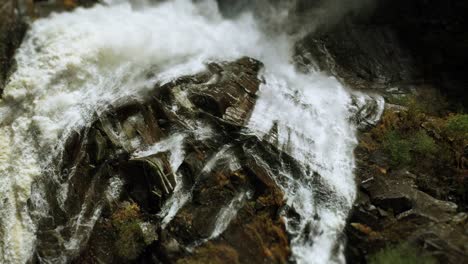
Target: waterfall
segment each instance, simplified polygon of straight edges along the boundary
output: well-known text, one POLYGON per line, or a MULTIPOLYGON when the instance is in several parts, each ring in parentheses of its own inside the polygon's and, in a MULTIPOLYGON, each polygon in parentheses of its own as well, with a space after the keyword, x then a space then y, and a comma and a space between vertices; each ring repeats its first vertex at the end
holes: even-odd
MULTIPOLYGON (((133 9, 128 1, 108 1, 109 6, 97 5, 90 9, 77 9, 71 13, 53 14, 49 17, 34 22, 16 55, 17 67, 6 86, 0 106, 0 263, 24 263, 31 258, 35 242, 36 218, 48 214, 48 206, 37 193, 31 193, 31 183, 42 177, 60 177, 53 172, 66 140, 76 131, 92 122, 98 114, 131 98, 143 98, 156 83, 162 84, 179 76, 199 72, 208 61, 231 60, 244 56, 256 58, 265 64, 265 71, 261 76, 265 81, 260 90, 254 112, 244 131, 273 144, 296 159, 302 166, 302 174, 298 175, 284 167, 272 176, 285 193, 288 210, 294 210, 298 216, 290 219, 285 212, 287 230, 291 234, 293 258, 299 263, 315 263, 344 262, 342 254, 331 254, 342 246, 340 237, 355 196, 353 149, 356 143, 353 98, 365 96, 348 90, 336 79, 320 72, 298 73, 291 59, 293 44, 287 34, 270 35, 263 32, 252 14, 247 12, 235 19, 224 19, 213 0, 197 1, 175 0, 160 3, 154 6, 133 9), (30 212, 28 203, 34 204, 36 211, 30 212)), ((172 145, 183 140, 183 135, 175 135, 172 139, 135 154, 169 148, 178 150, 171 158, 172 166, 177 166, 184 151, 172 145)), ((66 193, 69 186, 62 184, 58 193, 66 193)), ((172 208, 167 208, 170 219, 175 213, 172 208)), ((206 132, 200 131, 200 136, 206 136, 206 132)))

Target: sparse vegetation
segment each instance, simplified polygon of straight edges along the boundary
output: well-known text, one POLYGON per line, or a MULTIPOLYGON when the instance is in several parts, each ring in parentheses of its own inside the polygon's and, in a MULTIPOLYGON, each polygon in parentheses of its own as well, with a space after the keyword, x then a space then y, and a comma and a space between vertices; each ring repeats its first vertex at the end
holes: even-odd
POLYGON ((445 116, 450 108, 450 104, 446 97, 442 94, 441 94, 439 90, 432 87, 424 87, 416 92, 409 94, 405 95, 401 95, 391 96, 388 99, 389 103, 403 106, 411 108, 415 111, 426 114, 434 116, 445 116))
POLYGON ((410 164, 412 160, 411 153, 411 143, 407 140, 402 138, 397 131, 392 130, 387 132, 384 137, 383 146, 385 150, 390 156, 392 165, 397 166, 405 166, 410 164))
MULTIPOLYGON (((454 115, 447 118, 450 105, 446 98, 436 89, 429 87, 425 87, 417 92, 406 95, 401 95, 388 98, 390 103, 403 106, 407 109, 394 111, 392 110, 386 111, 382 117, 381 124, 371 132, 374 138, 379 142, 381 147, 387 154, 392 166, 407 167, 411 165, 412 169, 426 169, 429 164, 433 170, 435 166, 448 165, 447 163, 454 163, 453 147, 443 137, 449 137, 459 141, 455 144, 459 146, 465 145, 462 141, 466 139, 467 135, 468 119, 468 115, 454 115), (435 140, 433 136, 437 136, 440 140, 435 140), (427 127, 438 128, 433 130, 427 127)), ((463 152, 459 148, 458 152, 463 152)))
POLYGON ((423 90, 418 94, 413 94, 405 96, 399 96, 397 100, 390 100, 391 103, 404 106, 404 108, 395 107, 385 111, 378 126, 372 129, 366 138, 365 144, 361 143, 369 152, 380 151, 384 154, 384 163, 380 165, 392 170, 404 168, 420 176, 417 180, 422 187, 443 182, 450 187, 443 191, 439 198, 443 199, 450 195, 455 196, 459 204, 463 204, 466 199, 465 195, 466 183, 465 177, 468 163, 465 152, 468 142, 468 115, 460 113, 448 113, 456 107, 450 106, 441 94, 430 90, 423 90))
POLYGON ((463 171, 468 169, 467 165, 468 161, 465 152, 468 145, 468 114, 458 114, 456 115, 452 115, 448 118, 446 123, 444 127, 444 132, 451 141, 452 139, 452 147, 455 153, 456 163, 457 168, 463 175, 463 171))
POLYGON ((389 156, 391 161, 391 165, 402 167, 410 165, 414 165, 414 162, 419 160, 422 158, 432 158, 439 148, 435 140, 431 137, 423 129, 413 129, 406 133, 397 128, 392 128, 385 131, 383 135, 382 146, 385 151, 389 156))
POLYGON ((369 263, 372 264, 435 264, 437 263, 436 259, 430 256, 424 254, 415 248, 407 244, 403 244, 396 246, 391 246, 384 249, 372 256, 371 257, 369 263))
POLYGON ((420 130, 413 135, 412 135, 411 139, 410 139, 413 151, 417 154, 419 154, 425 157, 431 157, 437 152, 438 148, 436 143, 434 139, 427 134, 424 130, 420 130))
POLYGON ((450 137, 457 141, 467 141, 468 139, 468 114, 459 114, 455 115, 451 115, 447 120, 445 127, 445 133, 450 137))

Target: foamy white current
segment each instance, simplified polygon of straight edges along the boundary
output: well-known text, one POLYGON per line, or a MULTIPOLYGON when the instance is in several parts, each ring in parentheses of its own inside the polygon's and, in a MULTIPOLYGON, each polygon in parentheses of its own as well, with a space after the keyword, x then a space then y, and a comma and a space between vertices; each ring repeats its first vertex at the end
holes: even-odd
MULTIPOLYGON (((288 205, 300 215, 299 223, 287 223, 288 230, 292 235, 292 248, 294 259, 299 263, 318 263, 343 262, 342 257, 333 257, 332 251, 344 226, 346 217, 355 197, 353 148, 356 143, 354 126, 350 120, 352 113, 352 95, 335 78, 319 73, 301 74, 296 71, 290 60, 291 43, 286 35, 267 36, 262 33, 252 15, 246 14, 234 20, 223 19, 214 0, 199 1, 196 5, 188 0, 175 0, 136 10, 126 1, 117 1, 109 6, 98 5, 90 9, 78 9, 71 13, 57 14, 34 22, 16 55, 18 67, 6 87, 0 103, 0 263, 24 263, 30 258, 34 247, 36 226, 28 211, 27 202, 31 197, 31 183, 53 166, 51 158, 60 152, 69 133, 91 122, 94 114, 102 111, 111 104, 117 104, 126 98, 143 96, 157 82, 165 82, 178 76, 197 72, 203 69, 205 62, 212 60, 231 60, 243 56, 250 56, 261 60, 265 65, 264 77, 267 82, 261 87, 255 110, 246 129, 260 138, 265 138, 275 126, 278 134, 273 143, 299 161, 307 172, 309 179, 298 179, 285 169, 283 175, 272 175, 285 192, 288 205), (327 189, 327 202, 317 201, 314 187, 311 182, 314 176, 312 172, 318 173, 323 186, 327 189), (303 235, 312 222, 319 231, 309 235, 303 235), (158 74, 148 79, 148 73, 158 74)), ((42 212, 48 212, 45 203, 42 212)), ((174 155, 174 163, 179 162, 174 155)))

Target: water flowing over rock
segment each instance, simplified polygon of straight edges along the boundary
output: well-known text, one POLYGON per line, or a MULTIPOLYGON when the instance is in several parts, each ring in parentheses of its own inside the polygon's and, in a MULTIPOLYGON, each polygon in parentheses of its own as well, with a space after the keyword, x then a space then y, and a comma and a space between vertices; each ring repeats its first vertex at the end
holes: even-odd
POLYGON ((249 11, 229 20, 222 16, 215 1, 163 1, 143 8, 125 1, 109 1, 104 5, 57 14, 33 22, 27 36, 15 56, 18 66, 5 88, 0 107, 0 207, 0 262, 11 263, 37 262, 52 263, 205 262, 208 257, 233 263, 344 263, 344 227, 356 195, 353 173, 357 128, 376 123, 383 109, 383 100, 378 96, 353 91, 345 87, 335 78, 316 71, 310 66, 299 70, 291 57, 295 41, 286 33, 276 32, 274 36, 265 33, 259 23, 249 11))
MULTIPOLYGON (((112 254, 99 255, 99 250, 110 241, 101 241, 102 237, 93 237, 94 233, 100 233, 101 225, 116 208, 114 204, 121 200, 134 200, 146 215, 159 213, 163 206, 175 206, 171 203, 165 204, 169 197, 177 192, 185 192, 192 198, 185 204, 178 205, 180 211, 173 212, 175 218, 166 228, 161 228, 160 221, 168 215, 160 214, 150 222, 158 228, 158 235, 161 239, 150 246, 159 248, 152 257, 170 259, 178 258, 186 248, 201 240, 214 238, 211 232, 223 233, 217 225, 223 225, 225 230, 236 217, 236 212, 220 222, 220 212, 226 210, 241 209, 246 216, 237 222, 246 223, 247 218, 257 218, 245 204, 255 196, 262 196, 277 202, 264 205, 268 218, 274 217, 282 204, 282 194, 270 183, 271 188, 262 187, 261 181, 249 167, 240 165, 241 159, 249 159, 240 146, 252 140, 243 136, 240 130, 250 115, 255 101, 255 94, 261 82, 256 78, 262 64, 252 59, 244 58, 232 63, 210 64, 207 71, 194 76, 182 77, 160 87, 155 87, 147 101, 131 103, 101 114, 96 122, 70 139, 66 145, 59 174, 65 174, 70 170, 74 171, 64 181, 68 184, 64 205, 55 207, 60 182, 40 182, 47 188, 43 194, 49 205, 51 214, 44 219, 39 219, 37 250, 37 259, 48 261, 62 258, 62 261, 76 257, 91 235, 90 243, 81 255, 82 259, 97 257, 96 261, 113 262, 112 254), (176 148, 154 148, 155 144, 171 136, 176 131, 182 135, 177 146, 183 148, 183 155, 177 163, 172 163, 173 156, 178 154, 176 148), (179 245, 179 256, 164 248, 167 241, 176 241, 179 245), (208 137, 201 137, 196 133, 200 126, 209 127, 212 132, 208 137), (121 192, 112 185, 117 180, 122 181, 121 192), (108 199, 106 189, 118 194, 108 199), (76 241, 72 247, 61 241, 76 241), (236 199, 236 205, 230 205, 230 199, 236 199), (90 231, 98 220, 96 230, 90 231), (187 217, 195 222, 184 222, 187 217), (239 113, 234 118, 230 112, 239 113), (52 237, 62 238, 53 241, 52 237)), ((273 257, 284 263, 288 257, 286 233, 278 218, 275 225, 279 241, 264 245, 252 240, 252 246, 269 248, 280 242, 279 248, 285 247, 284 252, 274 252, 273 257)), ((225 242, 235 246, 243 243, 234 237, 225 242)), ((248 257, 241 249, 237 248, 242 259, 248 257)), ((260 232, 265 227, 259 225, 260 232)))

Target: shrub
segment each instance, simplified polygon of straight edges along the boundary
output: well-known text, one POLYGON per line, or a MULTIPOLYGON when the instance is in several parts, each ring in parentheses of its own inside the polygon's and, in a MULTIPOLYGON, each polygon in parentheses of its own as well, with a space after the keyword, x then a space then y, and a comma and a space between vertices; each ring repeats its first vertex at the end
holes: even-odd
POLYGON ((385 137, 385 136, 389 131, 394 130, 397 128, 400 121, 400 117, 399 117, 398 113, 397 113, 393 111, 385 111, 382 116, 379 124, 377 127, 373 128, 371 133, 372 137, 379 141, 383 141, 385 137))
POLYGON ((383 146, 385 150, 390 156, 392 165, 397 166, 402 166, 410 164, 412 160, 411 155, 411 142, 401 137, 398 132, 393 130, 386 133, 384 137, 383 146))
POLYGON ((421 254, 421 252, 407 244, 400 244, 402 245, 388 247, 382 250, 371 257, 369 263, 372 264, 436 264, 437 262, 433 257, 421 254))
POLYGON ((468 114, 458 114, 452 116, 448 118, 445 128, 445 131, 447 135, 455 139, 455 140, 459 140, 463 141, 468 139, 468 114))
POLYGON ((411 142, 413 146, 413 150, 417 153, 421 154, 425 156, 431 156, 437 152, 438 148, 434 139, 428 135, 425 131, 421 130, 414 134, 411 139, 411 142))

